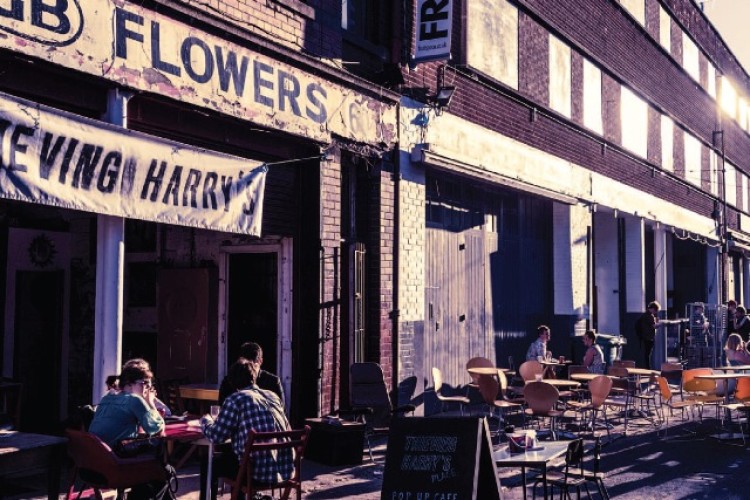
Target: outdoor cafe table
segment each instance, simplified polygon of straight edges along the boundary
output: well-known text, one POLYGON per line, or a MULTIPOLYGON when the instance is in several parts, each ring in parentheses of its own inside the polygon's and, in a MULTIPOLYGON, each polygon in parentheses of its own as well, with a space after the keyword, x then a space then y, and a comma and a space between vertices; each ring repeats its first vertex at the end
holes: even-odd
POLYGON ((68 439, 53 436, 13 431, 0 431, 0 498, 3 498, 2 481, 8 477, 32 475, 40 471, 47 471, 47 486, 48 498, 57 500, 59 496, 61 466, 64 459, 64 445, 68 439))
POLYGON ((736 365, 734 366, 721 366, 713 368, 715 370, 728 372, 729 371, 745 371, 750 370, 750 365, 736 365))
POLYGON ((527 493, 526 468, 540 468, 542 472, 542 478, 544 482, 544 498, 548 499, 548 489, 546 480, 547 474, 547 466, 549 462, 565 454, 569 445, 570 441, 541 441, 539 444, 541 449, 515 454, 511 454, 508 450, 508 445, 503 445, 494 451, 494 459, 498 467, 521 467, 521 471, 523 490, 523 498, 527 499, 527 493))
MULTIPOLYGON (((735 380, 741 378, 750 378, 750 373, 727 373, 719 374, 713 373, 715 374, 696 375, 695 378, 700 379, 717 381, 718 380, 735 380)), ((725 386, 724 394, 725 414, 728 421, 731 416, 731 410, 725 406, 730 403, 728 386, 728 382, 725 386)), ((721 440, 738 439, 743 436, 739 434, 729 433, 722 433, 711 436, 721 440)))
POLYGON ((473 367, 466 370, 471 374, 479 376, 483 375, 487 375, 496 376, 497 374, 497 370, 501 370, 507 373, 512 372, 512 370, 508 368, 484 367, 473 367))
POLYGON ((208 412, 207 405, 218 404, 219 396, 219 385, 214 383, 195 383, 191 384, 179 385, 180 397, 183 399, 192 399, 198 401, 199 413, 204 414, 208 412))
POLYGON ((600 376, 604 375, 610 378, 620 378, 612 375, 601 374, 595 373, 575 373, 570 375, 570 379, 574 381, 585 382, 589 382, 600 376))
MULTIPOLYGON (((574 388, 580 386, 580 382, 572 380, 564 379, 546 379, 546 378, 539 381, 547 383, 556 387, 563 387, 574 388)), ((534 380, 530 380, 525 382, 527 383, 534 382, 534 380)))
POLYGON ((647 376, 652 376, 652 375, 656 376, 660 375, 660 371, 648 369, 631 367, 626 368, 628 375, 647 376))
POLYGON ((170 423, 165 426, 164 436, 167 441, 189 441, 195 446, 208 446, 208 451, 206 491, 206 499, 211 499, 212 470, 214 449, 214 445, 204 436, 198 419, 182 423, 170 423))

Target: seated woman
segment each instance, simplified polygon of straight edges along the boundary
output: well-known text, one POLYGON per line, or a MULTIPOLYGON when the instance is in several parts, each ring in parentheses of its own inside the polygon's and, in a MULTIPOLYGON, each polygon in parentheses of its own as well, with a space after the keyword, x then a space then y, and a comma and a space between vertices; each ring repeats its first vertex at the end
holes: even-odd
POLYGON ((724 349, 727 362, 730 366, 746 365, 750 363, 750 354, 746 349, 746 347, 740 335, 736 333, 731 333, 727 339, 724 349))
MULTIPOLYGON (((159 434, 163 431, 165 422, 155 406, 156 392, 152 385, 153 376, 151 371, 142 366, 124 366, 119 378, 120 392, 106 394, 97 407, 88 431, 95 434, 111 447, 115 448, 120 441, 137 437, 139 432, 139 428, 149 435, 159 434)), ((133 489, 128 496, 129 499, 144 498, 162 498, 168 485, 166 479, 162 482, 142 485, 133 489)))
POLYGON ((596 344, 596 334, 593 330, 589 330, 584 333, 583 340, 584 344, 587 348, 583 359, 583 364, 587 369, 589 373, 604 374, 605 369, 603 353, 600 346, 596 344))

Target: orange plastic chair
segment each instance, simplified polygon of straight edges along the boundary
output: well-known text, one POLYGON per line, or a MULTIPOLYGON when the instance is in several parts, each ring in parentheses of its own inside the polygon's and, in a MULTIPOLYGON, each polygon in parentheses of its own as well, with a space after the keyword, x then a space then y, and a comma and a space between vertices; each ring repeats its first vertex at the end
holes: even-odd
POLYGON ((162 463, 153 457, 120 458, 116 456, 110 447, 94 434, 78 430, 68 429, 66 433, 69 440, 68 445, 68 453, 74 464, 70 486, 66 496, 68 500, 75 494, 75 486, 76 478, 80 479, 84 486, 78 493, 78 499, 83 494, 86 485, 91 487, 97 499, 102 500, 102 489, 115 489, 118 493, 118 498, 123 498, 125 489, 152 482, 168 480, 168 475, 162 463))
POLYGON ((303 458, 310 431, 310 427, 306 425, 304 429, 275 432, 256 432, 251 430, 246 443, 243 455, 236 478, 221 478, 231 486, 231 500, 238 500, 243 494, 252 499, 256 492, 272 490, 275 495, 276 490, 282 490, 280 498, 286 500, 290 498, 292 491, 295 491, 297 500, 301 500, 301 488, 302 484, 301 471, 301 459, 303 458), (271 485, 258 485, 253 483, 254 457, 258 452, 270 451, 277 453, 283 450, 291 450, 294 454, 294 469, 290 479, 271 485))

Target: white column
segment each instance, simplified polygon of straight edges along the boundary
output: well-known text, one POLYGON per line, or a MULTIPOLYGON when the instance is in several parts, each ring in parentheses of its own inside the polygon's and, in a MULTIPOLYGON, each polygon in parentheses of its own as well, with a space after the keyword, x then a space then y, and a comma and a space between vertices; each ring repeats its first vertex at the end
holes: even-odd
POLYGON ((645 290, 645 263, 644 240, 645 236, 644 223, 643 219, 639 217, 625 216, 623 218, 625 226, 625 266, 626 312, 643 312, 646 303, 645 290))
POLYGON ((591 224, 591 215, 588 207, 553 202, 553 235, 554 311, 555 315, 576 315, 582 323, 588 318, 589 308, 587 292, 589 274, 587 269, 588 245, 587 238, 588 228, 591 224))
MULTIPOLYGON (((105 380, 108 375, 119 374, 121 365, 123 302, 124 218, 104 215, 97 215, 97 248, 96 281, 94 362, 92 402, 97 403, 106 391, 105 380)), ((123 90, 115 89, 108 92, 107 114, 102 119, 113 124, 127 127, 127 103, 130 96, 123 90)))
POLYGON ((597 293, 597 329, 606 334, 620 334, 620 303, 618 245, 618 218, 611 212, 605 212, 600 210, 594 214, 594 256, 595 282, 597 293))
MULTIPOLYGON (((671 261, 667 246, 667 234, 665 229, 661 224, 654 229, 654 261, 655 283, 655 296, 653 299, 661 304, 664 311, 668 308, 667 292, 668 288, 668 268, 671 261)), ((652 298, 646 298, 645 302, 650 302, 652 298)), ((645 310, 646 303, 642 306, 645 310)))

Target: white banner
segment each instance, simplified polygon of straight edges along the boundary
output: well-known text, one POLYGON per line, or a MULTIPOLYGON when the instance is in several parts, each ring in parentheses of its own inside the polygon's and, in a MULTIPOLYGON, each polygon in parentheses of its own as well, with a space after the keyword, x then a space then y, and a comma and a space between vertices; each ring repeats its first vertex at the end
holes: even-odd
POLYGON ((452 0, 418 0, 417 5, 416 44, 413 62, 421 62, 435 60, 450 60, 452 21, 452 0))
POLYGON ((0 198, 4 198, 136 219, 260 236, 263 210, 263 199, 267 167, 248 160, 207 151, 125 129, 39 105, 33 102, 0 93, 0 198))

